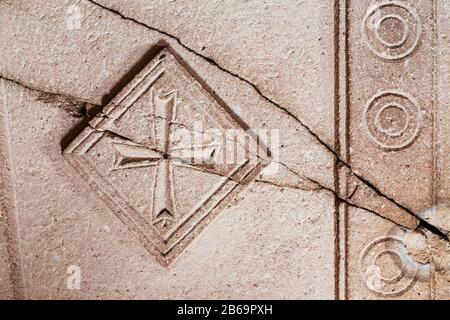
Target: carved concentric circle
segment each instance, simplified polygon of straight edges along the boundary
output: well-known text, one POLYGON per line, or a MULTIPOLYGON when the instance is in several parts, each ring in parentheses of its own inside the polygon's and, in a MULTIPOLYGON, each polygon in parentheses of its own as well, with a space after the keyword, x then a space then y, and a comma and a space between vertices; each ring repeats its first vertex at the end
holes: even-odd
POLYGON ((371 51, 382 59, 391 60, 401 59, 411 54, 418 45, 421 34, 421 23, 419 17, 413 8, 402 2, 392 1, 384 1, 370 6, 362 22, 362 33, 364 41, 371 51))
POLYGON ((381 132, 390 137, 396 137, 400 136, 405 133, 409 126, 410 122, 410 116, 406 108, 401 105, 397 103, 393 102, 394 103, 387 104, 381 107, 376 114, 375 119, 375 125, 377 129, 381 132), (399 118, 403 118, 403 122, 399 119, 398 123, 394 122, 393 115, 397 113, 399 118), (392 119, 390 125, 386 125, 385 123, 388 117, 392 119), (390 113, 393 116, 389 116, 390 113))
POLYGON ((404 148, 410 145, 419 136, 422 126, 422 121, 423 115, 417 101, 411 96, 405 93, 398 91, 384 91, 373 96, 366 105, 364 112, 364 124, 368 135, 373 142, 382 149, 389 150, 396 150, 404 148))
POLYGON ((408 36, 409 28, 407 21, 400 16, 395 14, 387 14, 380 19, 376 22, 375 31, 375 36, 383 45, 387 47, 394 48, 402 46, 406 41, 408 36), (393 20, 400 24, 402 29, 402 38, 399 40, 388 40, 384 39, 380 31, 383 23, 388 23, 389 20, 393 20))
POLYGON ((370 290, 378 294, 388 296, 395 295, 399 295, 408 290, 415 283, 417 276, 417 265, 409 263, 409 258, 403 242, 401 238, 392 236, 378 238, 369 243, 363 250, 360 257, 359 266, 360 274, 363 281, 370 290))
POLYGON ((395 274, 390 276, 386 276, 381 273, 380 274, 380 279, 385 282, 390 284, 398 282, 404 276, 406 272, 406 268, 404 264, 400 262, 402 261, 402 259, 400 255, 397 251, 388 249, 387 249, 377 253, 374 258, 375 261, 374 261, 377 266, 381 264, 382 257, 387 256, 391 259, 393 259, 394 263, 401 266, 401 268, 399 268, 393 273, 395 274))

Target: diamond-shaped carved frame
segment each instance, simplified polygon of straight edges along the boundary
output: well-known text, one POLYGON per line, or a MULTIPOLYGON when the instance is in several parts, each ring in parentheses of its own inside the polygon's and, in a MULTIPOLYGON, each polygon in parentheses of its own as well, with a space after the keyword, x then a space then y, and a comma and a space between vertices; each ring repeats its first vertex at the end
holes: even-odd
MULTIPOLYGON (((257 136, 251 134, 247 135, 257 146, 257 154, 238 163, 222 177, 220 182, 207 194, 200 201, 169 233, 167 237, 162 237, 154 225, 139 213, 124 196, 85 155, 96 144, 109 134, 114 123, 124 115, 143 94, 153 89, 156 83, 165 77, 170 77, 170 70, 174 68, 181 70, 188 81, 212 102, 207 110, 208 116, 222 129, 237 129, 248 130, 248 126, 244 123, 231 110, 175 52, 169 46, 160 51, 134 79, 120 91, 116 97, 111 101, 69 145, 62 153, 65 158, 106 204, 137 237, 146 249, 164 266, 168 266, 209 223, 248 183, 254 179, 264 166, 268 164, 270 153, 257 136)), ((175 92, 183 88, 175 88, 175 92)), ((250 152, 245 153, 250 156, 250 152)))

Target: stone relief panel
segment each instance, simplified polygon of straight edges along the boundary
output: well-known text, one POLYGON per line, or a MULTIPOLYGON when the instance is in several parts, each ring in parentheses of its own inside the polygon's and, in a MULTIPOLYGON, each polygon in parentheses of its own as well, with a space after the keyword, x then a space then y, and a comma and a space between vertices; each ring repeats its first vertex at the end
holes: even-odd
POLYGON ((231 110, 213 98, 212 93, 186 69, 170 48, 166 48, 157 55, 136 77, 128 86, 124 88, 68 147, 63 153, 66 158, 95 191, 131 230, 140 238, 144 245, 162 264, 167 265, 217 213, 220 208, 252 179, 256 176, 268 159, 268 154, 258 154, 257 138, 247 133, 231 110))
POLYGON ((89 0, 63 2, 0 4, 0 14, 6 22, 0 33, 8 44, 0 53, 0 299, 6 299, 344 299, 449 299, 450 282, 448 147, 448 53, 450 46, 448 32, 449 1, 443 0, 359 0, 239 2, 225 5, 222 1, 151 1, 89 0), (228 26, 239 24, 240 33, 230 32, 228 26))
POLYGON ((435 37, 434 2, 429 1, 418 6, 415 1, 365 1, 357 4, 351 3, 349 26, 350 100, 350 143, 352 150, 351 157, 353 166, 358 168, 370 163, 374 170, 369 170, 372 180, 382 185, 397 185, 408 184, 410 188, 390 188, 389 193, 403 205, 415 211, 423 211, 433 204, 432 198, 434 163, 433 119, 436 100, 433 74, 435 66, 433 46, 435 37), (394 175, 378 174, 390 171, 399 173, 394 175), (378 43, 380 47, 373 48, 378 43))
MULTIPOLYGON (((449 264, 435 261, 430 250, 429 221, 441 231, 440 237, 446 239, 448 233, 442 225, 449 218, 435 212, 446 210, 446 200, 436 196, 440 183, 436 163, 438 157, 439 131, 436 125, 437 109, 445 107, 436 99, 437 84, 435 74, 438 67, 436 46, 437 32, 437 8, 443 8, 439 1, 418 2, 414 1, 375 1, 341 1, 339 26, 343 31, 340 42, 340 93, 345 96, 338 109, 338 115, 345 115, 339 123, 340 129, 338 142, 341 147, 341 155, 357 170, 366 170, 367 177, 377 185, 390 186, 385 191, 401 205, 422 220, 415 231, 373 221, 353 208, 341 207, 338 221, 341 244, 339 248, 340 268, 344 274, 341 278, 341 297, 349 298, 394 299, 435 299, 443 284, 437 285, 437 279, 448 272, 449 264), (372 224, 373 231, 357 234, 368 224, 372 224)), ((347 175, 341 173, 340 179, 341 187, 352 197, 355 192, 347 175)))

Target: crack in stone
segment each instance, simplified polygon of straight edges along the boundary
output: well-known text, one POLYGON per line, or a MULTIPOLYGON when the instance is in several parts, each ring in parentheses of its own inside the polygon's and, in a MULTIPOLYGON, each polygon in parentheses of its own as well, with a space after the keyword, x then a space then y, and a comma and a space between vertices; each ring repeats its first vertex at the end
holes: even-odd
POLYGON ((17 80, 0 75, 0 79, 15 84, 38 94, 37 100, 47 104, 54 103, 60 108, 76 118, 88 117, 87 107, 90 105, 96 107, 101 107, 95 104, 88 101, 77 98, 64 94, 42 90, 23 83, 17 80))
POLYGON ((348 197, 348 199, 351 199, 355 194, 359 187, 359 185, 356 185, 356 186, 353 191, 352 191, 348 197))
POLYGON ((284 163, 279 161, 271 160, 271 161, 276 163, 282 166, 288 170, 290 172, 296 176, 302 181, 307 181, 315 186, 309 186, 307 190, 314 190, 319 189, 324 187, 321 184, 314 180, 298 172, 297 172, 284 163))
MULTIPOLYGON (((368 208, 349 202, 349 199, 357 192, 355 191, 359 188, 358 184, 353 191, 347 199, 346 199, 341 196, 334 190, 323 185, 311 178, 297 172, 293 169, 283 163, 278 161, 273 161, 283 166, 302 180, 306 180, 311 182, 318 186, 317 188, 311 188, 307 189, 295 186, 287 185, 282 185, 268 181, 259 179, 254 180, 263 183, 270 184, 277 187, 282 187, 302 190, 311 191, 326 191, 331 193, 335 196, 342 202, 354 208, 361 209, 374 214, 397 225, 399 225, 397 222, 374 211, 368 208)), ((450 239, 439 229, 422 218, 418 217, 419 223, 416 229, 423 228, 434 234, 438 236, 442 239, 450 243, 450 239)))
MULTIPOLYGON (((312 182, 317 184, 319 186, 316 188, 303 188, 298 186, 288 185, 283 185, 279 184, 269 181, 259 179, 255 179, 255 183, 260 183, 274 186, 280 188, 285 188, 298 190, 309 191, 325 191, 332 194, 337 197, 339 201, 344 203, 349 206, 358 209, 364 210, 373 214, 383 219, 391 222, 399 226, 399 224, 392 220, 372 210, 350 202, 343 198, 339 195, 333 190, 320 184, 312 179, 308 179, 312 182)), ((420 220, 416 230, 425 229, 450 244, 450 239, 441 231, 437 228, 426 221, 420 220)))
MULTIPOLYGON (((342 202, 350 206, 370 212, 384 219, 392 222, 397 225, 399 224, 392 220, 387 217, 383 216, 376 212, 367 208, 351 203, 347 200, 342 197, 334 190, 323 185, 316 181, 297 172, 285 164, 281 162, 276 162, 283 166, 288 170, 303 180, 307 180, 313 183, 319 187, 315 188, 311 188, 305 191, 326 191, 331 193, 335 196, 342 202)), ((279 187, 293 188, 288 186, 289 185, 283 186, 267 181, 257 180, 260 182, 270 184, 279 187)), ((293 187, 295 189, 306 190, 298 187, 293 187)))
POLYGON ((419 224, 417 228, 421 228, 425 229, 438 236, 449 243, 450 243, 450 239, 445 233, 435 226, 431 224, 425 220, 420 220, 419 224))
MULTIPOLYGON (((410 214, 419 219, 420 219, 413 211, 399 203, 393 198, 388 196, 372 183, 354 172, 350 165, 341 158, 334 149, 325 142, 313 131, 296 116, 286 108, 271 99, 262 93, 258 86, 247 79, 223 67, 213 59, 202 54, 196 51, 185 44, 177 37, 167 32, 151 26, 133 18, 129 17, 114 9, 105 6, 93 0, 87 0, 97 6, 121 17, 122 19, 131 21, 150 30, 160 33, 174 40, 185 49, 195 55, 203 59, 220 70, 248 84, 256 91, 259 96, 285 113, 292 118, 311 134, 319 144, 320 144, 327 150, 332 153, 339 163, 348 168, 353 175, 357 177, 376 192, 379 195, 389 200, 410 214)), ((66 95, 40 90, 23 84, 18 81, 1 76, 0 77, 6 80, 11 81, 17 84, 34 91, 44 93, 50 95, 58 95, 74 101, 81 101, 83 100, 73 98, 66 95)), ((91 105, 98 106, 89 102, 91 105)))
POLYGON ((343 198, 338 195, 335 191, 329 188, 323 186, 312 180, 311 181, 315 183, 317 183, 318 187, 316 188, 304 188, 297 186, 287 185, 283 185, 268 181, 259 179, 256 179, 254 183, 258 183, 270 185, 280 188, 285 188, 298 190, 309 191, 325 191, 332 194, 337 197, 340 201, 348 205, 349 206, 369 212, 385 220, 387 220, 394 223, 397 225, 399 225, 394 221, 390 219, 381 215, 376 212, 364 207, 349 202, 343 198))
POLYGON ((174 40, 185 49, 191 53, 203 59, 220 70, 244 82, 252 87, 257 92, 259 96, 279 109, 294 119, 315 138, 315 140, 333 154, 339 163, 349 169, 351 173, 375 191, 378 195, 387 199, 395 204, 399 207, 415 217, 421 219, 412 210, 401 204, 391 197, 385 194, 371 182, 354 172, 350 165, 340 157, 336 151, 316 134, 314 131, 305 124, 289 110, 270 98, 264 94, 258 86, 247 79, 234 72, 231 71, 222 66, 212 58, 198 52, 184 43, 180 38, 168 32, 149 25, 134 18, 125 15, 121 12, 101 4, 93 0, 87 0, 91 3, 101 8, 117 15, 125 20, 131 21, 150 30, 157 32, 174 40))
MULTIPOLYGON (((392 222, 398 225, 398 223, 367 208, 351 203, 342 197, 333 190, 320 184, 316 181, 297 172, 284 163, 272 160, 273 161, 285 167, 289 171, 297 176, 300 180, 306 180, 315 184, 319 187, 315 188, 305 189, 297 186, 284 185, 282 186, 272 182, 259 179, 255 179, 255 182, 269 184, 278 187, 292 188, 302 190, 319 191, 324 190, 333 194, 341 201, 352 207, 368 211, 382 218, 392 222)), ((0 75, 0 79, 13 83, 26 89, 40 94, 37 99, 45 103, 65 101, 70 102, 77 106, 82 105, 90 105, 96 107, 100 107, 99 105, 77 98, 67 95, 38 89, 22 83, 16 80, 0 75)), ((420 220, 419 227, 424 228, 448 242, 450 242, 448 238, 439 230, 428 222, 406 209, 404 209, 420 220)), ((133 139, 109 130, 100 130, 94 127, 88 122, 87 126, 98 132, 103 132, 137 144, 133 139)), ((229 180, 242 185, 240 182, 235 180, 230 177, 221 174, 215 171, 206 170, 205 168, 199 168, 199 170, 203 170, 205 173, 214 174, 221 177, 229 179, 229 180)), ((360 179, 375 191, 379 190, 354 173, 349 166, 347 166, 351 173, 360 179)), ((100 112, 100 115, 110 119, 115 119, 110 117, 102 112, 100 112)), ((82 116, 89 119, 93 118, 86 113, 82 116)), ((68 108, 62 108, 72 114, 68 108)), ((378 194, 383 196, 382 194, 377 192, 378 194)), ((393 202, 397 204, 394 200, 393 202)))
MULTIPOLYGON (((264 94, 260 88, 256 84, 234 72, 231 71, 222 66, 212 58, 204 55, 198 52, 184 43, 180 38, 168 32, 149 25, 131 17, 125 15, 119 11, 103 5, 93 0, 86 0, 91 3, 120 17, 125 20, 131 21, 150 30, 157 32, 177 42, 178 44, 191 53, 201 58, 225 73, 247 84, 254 89, 257 94, 266 101, 276 107, 295 120, 299 124, 321 145, 329 152, 331 152, 340 165, 347 167, 350 172, 364 183, 378 195, 385 198, 393 203, 422 222, 422 226, 433 228, 429 223, 425 221, 411 210, 398 202, 393 198, 385 194, 371 182, 356 173, 348 163, 342 159, 334 149, 323 140, 309 127, 289 110, 264 94)), ((64 105, 63 109, 69 111, 66 106, 69 105, 77 107, 84 104, 90 104, 97 107, 98 105, 80 99, 76 99, 67 95, 37 89, 26 85, 16 80, 5 77, 0 75, 0 78, 14 83, 36 92, 43 94, 42 100, 48 100, 48 97, 60 97, 73 103, 64 105)), ((335 194, 341 201, 355 207, 359 207, 353 204, 349 204, 347 200, 341 198, 334 190, 324 187, 323 188, 335 194)), ((361 207, 360 208, 374 213, 380 215, 372 210, 361 207)), ((315 180, 308 179, 313 182, 315 180)), ((85 113, 84 116, 89 116, 85 113)))
POLYGON ((284 188, 301 190, 306 191, 315 191, 323 189, 321 186, 313 187, 315 188, 305 186, 289 184, 283 184, 277 183, 259 178, 255 179, 255 182, 272 185, 280 188, 284 188))

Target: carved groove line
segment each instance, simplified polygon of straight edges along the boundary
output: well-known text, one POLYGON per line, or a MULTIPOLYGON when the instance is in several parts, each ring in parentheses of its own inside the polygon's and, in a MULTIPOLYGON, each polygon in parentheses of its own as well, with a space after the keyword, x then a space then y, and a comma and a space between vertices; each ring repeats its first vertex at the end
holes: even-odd
POLYGON ((6 85, 2 82, 0 93, 2 95, 1 100, 2 106, 0 106, 0 188, 4 191, 0 197, 0 218, 5 222, 5 236, 9 267, 10 267, 10 281, 12 286, 13 296, 14 299, 25 299, 25 294, 21 258, 18 234, 17 211, 17 204, 13 173, 14 172, 13 163, 11 157, 11 149, 9 126, 10 128, 9 117, 9 113, 7 109, 7 90, 6 85))

